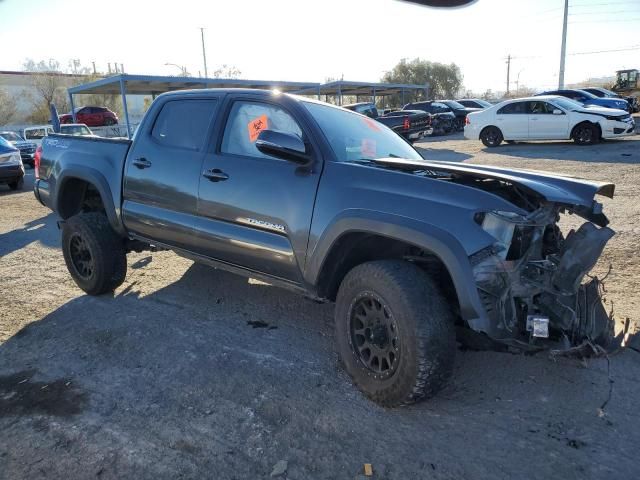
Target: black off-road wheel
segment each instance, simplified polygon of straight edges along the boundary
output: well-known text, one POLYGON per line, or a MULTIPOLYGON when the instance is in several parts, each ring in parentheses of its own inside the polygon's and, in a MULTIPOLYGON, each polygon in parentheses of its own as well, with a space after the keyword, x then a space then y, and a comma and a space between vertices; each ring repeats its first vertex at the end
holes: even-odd
POLYGON ((341 284, 336 301, 335 322, 337 348, 345 368, 355 383, 368 398, 385 407, 395 407, 409 404, 431 397, 441 389, 452 374, 455 352, 455 332, 453 316, 444 297, 431 277, 416 266, 406 261, 373 261, 357 266, 348 273, 341 284))
POLYGON ((127 269, 126 254, 122 240, 112 228, 104 214, 91 212, 78 214, 70 218, 63 224, 62 233, 62 249, 67 268, 78 287, 90 295, 98 295, 112 291, 124 282, 127 269))
POLYGON ((25 178, 21 177, 20 178, 12 182, 8 183, 8 185, 11 190, 22 190, 24 185, 24 179, 25 178))
POLYGON ((480 138, 483 144, 487 147, 496 147, 500 145, 503 140, 503 136, 500 130, 497 127, 491 126, 484 128, 480 134, 480 138))
POLYGON ((600 131, 596 126, 589 122, 585 122, 577 125, 574 129, 572 133, 572 137, 574 141, 577 145, 590 145, 594 144, 598 142, 600 137, 600 131))

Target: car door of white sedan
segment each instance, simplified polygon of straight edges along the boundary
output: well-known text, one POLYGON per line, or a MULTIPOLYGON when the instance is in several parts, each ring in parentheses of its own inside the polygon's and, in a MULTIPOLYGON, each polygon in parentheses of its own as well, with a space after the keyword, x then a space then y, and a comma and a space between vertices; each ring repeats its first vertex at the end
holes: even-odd
POLYGON ((527 102, 512 102, 500 108, 496 113, 495 122, 496 126, 500 129, 505 140, 525 140, 529 138, 529 125, 527 107, 527 102))
POLYGON ((550 103, 543 101, 530 101, 528 110, 529 112, 528 118, 529 124, 529 138, 542 140, 547 139, 565 139, 569 138, 569 120, 567 114, 550 103))

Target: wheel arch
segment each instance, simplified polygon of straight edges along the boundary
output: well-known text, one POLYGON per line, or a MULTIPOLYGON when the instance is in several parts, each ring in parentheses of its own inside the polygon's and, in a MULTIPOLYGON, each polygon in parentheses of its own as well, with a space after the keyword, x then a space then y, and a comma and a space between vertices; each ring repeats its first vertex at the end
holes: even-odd
POLYGON ((315 286, 316 292, 320 298, 334 299, 341 281, 349 270, 366 261, 401 258, 412 261, 429 270, 438 269, 444 286, 450 284, 462 318, 466 320, 487 320, 480 301, 468 257, 459 241, 447 232, 428 224, 403 217, 394 222, 389 219, 381 219, 355 218, 351 217, 337 220, 319 242, 307 264, 305 275, 306 281, 315 286))
POLYGON ((112 194, 107 181, 98 171, 82 166, 66 166, 63 172, 56 182, 56 194, 53 203, 56 211, 64 220, 86 208, 90 211, 103 211, 115 231, 122 235, 123 229, 117 217, 112 194))
POLYGON ((573 139, 575 135, 576 129, 581 126, 587 124, 593 126, 597 128, 599 133, 599 138, 603 137, 602 136, 602 127, 599 122, 600 121, 582 120, 572 127, 570 134, 570 138, 573 139))

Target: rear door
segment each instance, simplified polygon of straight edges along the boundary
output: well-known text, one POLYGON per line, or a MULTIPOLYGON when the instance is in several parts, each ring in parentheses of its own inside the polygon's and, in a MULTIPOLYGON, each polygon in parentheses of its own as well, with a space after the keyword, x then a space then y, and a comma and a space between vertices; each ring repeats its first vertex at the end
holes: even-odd
POLYGON ((234 265, 296 283, 301 281, 300 273, 304 263, 315 197, 322 166, 319 151, 310 135, 311 129, 305 124, 303 107, 285 97, 266 99, 262 96, 230 96, 224 109, 227 113, 226 121, 218 133, 218 141, 212 153, 205 158, 200 182, 198 214, 203 222, 202 241, 198 247, 203 255, 234 265), (274 130, 300 136, 314 155, 315 161, 309 166, 302 166, 261 153, 254 145, 260 129, 274 130))
POLYGON ((524 140, 529 138, 529 121, 526 100, 519 102, 512 102, 500 108, 496 113, 496 126, 502 131, 503 137, 507 140, 524 140))
POLYGON ((218 96, 207 95, 168 99, 152 108, 150 120, 142 125, 128 154, 124 180, 122 212, 125 225, 131 233, 172 246, 194 251, 197 243, 197 194, 203 160, 220 100, 218 96))
POLYGON ((550 103, 545 101, 528 101, 529 139, 565 139, 569 138, 569 122, 567 114, 550 103), (560 114, 553 114, 555 110, 563 112, 560 114))

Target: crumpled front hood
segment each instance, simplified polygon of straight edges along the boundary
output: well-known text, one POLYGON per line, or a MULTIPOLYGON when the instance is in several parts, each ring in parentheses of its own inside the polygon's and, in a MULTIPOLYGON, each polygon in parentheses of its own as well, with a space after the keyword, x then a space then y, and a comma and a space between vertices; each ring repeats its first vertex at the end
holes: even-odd
POLYGON ((614 193, 615 185, 611 183, 588 180, 570 176, 554 174, 539 171, 519 169, 511 169, 472 164, 436 161, 425 161, 390 158, 381 158, 374 161, 379 164, 402 169, 423 169, 450 173, 456 175, 496 179, 519 185, 521 187, 538 194, 548 201, 574 206, 579 206, 591 209, 594 203, 594 195, 599 194, 612 198, 614 193))

